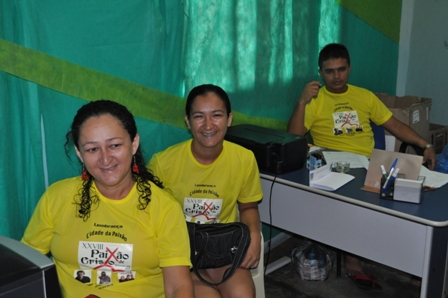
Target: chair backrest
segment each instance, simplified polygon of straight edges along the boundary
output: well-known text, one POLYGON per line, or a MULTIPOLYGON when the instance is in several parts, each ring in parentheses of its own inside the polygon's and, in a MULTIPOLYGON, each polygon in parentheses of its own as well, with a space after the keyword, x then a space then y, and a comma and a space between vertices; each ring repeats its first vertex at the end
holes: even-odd
POLYGON ((374 148, 376 149, 385 150, 385 131, 383 127, 377 125, 371 121, 370 120, 370 124, 374 135, 374 143, 375 141, 374 148))
MULTIPOLYGON (((380 149, 384 150, 385 148, 385 131, 383 127, 377 125, 371 121, 370 120, 370 125, 371 125, 374 136, 375 145, 374 146, 375 149, 380 149)), ((403 142, 402 142, 400 146, 399 151, 401 153, 409 153, 418 155, 423 156, 423 149, 417 146, 403 142), (409 146, 411 149, 407 150, 409 146)))
MULTIPOLYGON (((372 128, 372 130, 374 134, 374 139, 375 143, 374 148, 377 149, 385 150, 385 131, 383 127, 377 125, 371 121, 370 120, 370 124, 372 128)), ((401 153, 405 153, 414 154, 418 155, 423 156, 423 149, 415 145, 402 142, 400 146, 399 151, 401 153), (409 147, 410 149, 407 148, 409 147)), ((427 163, 426 161, 423 165, 427 167, 427 163)))

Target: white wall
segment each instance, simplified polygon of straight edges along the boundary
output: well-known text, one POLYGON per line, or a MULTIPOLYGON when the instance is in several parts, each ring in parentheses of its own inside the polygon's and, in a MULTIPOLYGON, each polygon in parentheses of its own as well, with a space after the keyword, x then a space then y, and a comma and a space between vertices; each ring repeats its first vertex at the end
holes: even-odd
POLYGON ((432 98, 432 105, 430 117, 431 123, 448 125, 448 0, 403 0, 402 20, 397 86, 397 95, 413 95, 432 98))

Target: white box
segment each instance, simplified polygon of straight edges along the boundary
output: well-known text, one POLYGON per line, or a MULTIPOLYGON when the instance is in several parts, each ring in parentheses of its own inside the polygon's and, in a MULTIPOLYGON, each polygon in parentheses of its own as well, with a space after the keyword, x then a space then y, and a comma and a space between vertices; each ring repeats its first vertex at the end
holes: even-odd
POLYGON ((417 203, 417 204, 421 203, 422 193, 423 184, 425 177, 419 175, 418 180, 415 180, 400 178, 395 179, 394 189, 393 200, 413 203, 417 203))

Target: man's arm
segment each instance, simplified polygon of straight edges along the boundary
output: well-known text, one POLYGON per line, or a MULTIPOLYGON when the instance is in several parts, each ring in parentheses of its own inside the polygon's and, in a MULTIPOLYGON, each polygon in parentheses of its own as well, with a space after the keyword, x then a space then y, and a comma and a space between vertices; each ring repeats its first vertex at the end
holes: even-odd
POLYGON ((304 124, 305 116, 305 108, 308 103, 314 98, 318 96, 319 88, 323 85, 317 81, 312 81, 306 85, 298 101, 297 102, 292 115, 291 116, 288 123, 288 132, 304 136, 308 131, 304 124))
POLYGON ((428 169, 433 170, 436 163, 436 155, 434 150, 432 147, 424 149, 427 144, 428 146, 428 142, 417 134, 414 130, 407 125, 398 120, 393 116, 381 126, 385 128, 389 132, 400 140, 407 143, 412 144, 421 148, 424 150, 423 163, 428 162, 428 169))

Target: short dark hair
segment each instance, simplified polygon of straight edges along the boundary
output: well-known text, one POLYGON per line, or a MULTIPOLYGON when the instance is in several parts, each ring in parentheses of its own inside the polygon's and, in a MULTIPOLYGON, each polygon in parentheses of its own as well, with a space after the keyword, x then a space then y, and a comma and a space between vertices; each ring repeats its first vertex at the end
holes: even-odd
POLYGON ((194 87, 187 96, 186 106, 185 109, 186 115, 188 118, 190 117, 191 107, 194 101, 197 96, 203 96, 211 92, 212 93, 216 94, 224 103, 227 111, 226 111, 228 116, 231 112, 231 104, 229 98, 227 94, 221 87, 211 84, 205 84, 194 87))
POLYGON ((350 66, 350 58, 348 50, 343 44, 333 43, 331 43, 322 48, 319 54, 318 63, 320 70, 322 67, 323 62, 332 59, 342 58, 347 60, 347 62, 350 66))

